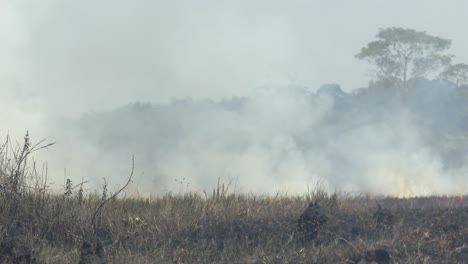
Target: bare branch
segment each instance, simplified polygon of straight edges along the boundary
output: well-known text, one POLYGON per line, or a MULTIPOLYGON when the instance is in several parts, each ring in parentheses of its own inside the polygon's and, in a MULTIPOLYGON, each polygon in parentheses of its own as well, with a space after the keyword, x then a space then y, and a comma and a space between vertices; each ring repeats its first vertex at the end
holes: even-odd
POLYGON ((123 191, 125 190, 130 183, 132 179, 134 172, 134 156, 132 156, 132 163, 131 172, 129 177, 128 180, 124 186, 117 191, 117 192, 107 199, 101 202, 94 213, 92 219, 91 218, 91 223, 93 227, 93 230, 96 231, 96 225, 95 220, 97 216, 101 212, 104 205, 108 202, 116 197, 123 191))

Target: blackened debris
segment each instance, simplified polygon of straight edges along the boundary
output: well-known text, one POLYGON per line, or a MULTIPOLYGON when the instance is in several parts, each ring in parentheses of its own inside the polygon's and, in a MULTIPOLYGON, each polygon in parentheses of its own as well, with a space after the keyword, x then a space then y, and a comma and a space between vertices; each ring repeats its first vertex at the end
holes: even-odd
POLYGON ((312 240, 316 238, 318 234, 320 229, 323 225, 327 223, 328 219, 321 211, 320 207, 317 202, 311 203, 309 205, 301 215, 298 220, 298 232, 304 235, 304 240, 312 240))
POLYGON ((87 241, 83 241, 81 249, 80 258, 79 264, 105 264, 107 263, 107 259, 105 254, 105 250, 101 242, 94 243, 87 241))
POLYGON ((387 229, 393 226, 394 222, 395 222, 394 215, 387 209, 381 208, 383 207, 379 204, 378 203, 378 208, 376 212, 374 213, 373 218, 377 228, 380 229, 387 229))
POLYGON ((348 260, 349 263, 362 264, 371 264, 369 263, 378 264, 390 264, 391 262, 391 258, 390 254, 387 250, 383 249, 378 249, 374 250, 368 251, 363 255, 358 255, 353 257, 352 259, 348 260))
POLYGON ((378 249, 374 250, 366 252, 366 256, 365 257, 366 261, 371 262, 375 262, 378 264, 389 264, 391 259, 390 256, 389 252, 384 249, 378 249))
POLYGON ((3 263, 38 263, 33 256, 33 249, 32 244, 29 239, 22 236, 16 236, 18 237, 10 236, 12 237, 7 237, 0 242, 0 262, 3 263))

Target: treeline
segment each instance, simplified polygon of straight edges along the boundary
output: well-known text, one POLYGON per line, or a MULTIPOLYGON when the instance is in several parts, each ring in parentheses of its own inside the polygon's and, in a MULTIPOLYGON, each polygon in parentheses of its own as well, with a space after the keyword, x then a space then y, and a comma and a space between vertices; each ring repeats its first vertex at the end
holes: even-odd
MULTIPOLYGON (((96 149, 97 163, 109 161, 113 164, 125 163, 130 152, 138 157, 140 168, 147 173, 145 177, 154 180, 156 188, 163 189, 176 179, 192 177, 192 182, 201 186, 212 185, 219 176, 248 177, 243 181, 250 181, 249 175, 254 172, 257 186, 263 187, 265 182, 271 183, 272 188, 293 182, 292 177, 296 177, 297 184, 321 178, 330 186, 339 188, 349 185, 358 190, 380 190, 383 182, 397 173, 404 181, 423 175, 434 175, 428 190, 436 190, 441 177, 457 177, 468 172, 467 160, 468 146, 468 88, 464 70, 449 75, 449 70, 462 67, 452 63, 453 56, 446 53, 451 42, 422 32, 398 28, 380 29, 377 39, 362 50, 358 57, 372 63, 378 71, 368 87, 343 92, 339 84, 326 84, 317 89, 295 86, 257 88, 250 96, 227 98, 220 100, 194 100, 190 98, 179 98, 163 104, 135 102, 110 111, 86 114, 74 123, 72 131, 79 131, 82 141, 96 149)), ((458 185, 454 179, 447 191, 458 185)), ((254 183, 245 182, 255 187, 254 183)))
MULTIPOLYGON (((158 171, 161 165, 169 160, 191 157, 193 149, 210 149, 222 156, 228 154, 241 154, 259 146, 267 151, 274 151, 277 138, 286 139, 295 151, 313 159, 319 156, 330 161, 337 170, 331 174, 340 174, 343 170, 354 171, 359 160, 349 158, 353 152, 363 156, 393 150, 402 154, 428 150, 445 169, 456 170, 464 168, 468 149, 468 87, 456 85, 447 81, 420 79, 408 80, 407 89, 403 90, 381 82, 375 83, 366 88, 345 92, 336 84, 324 85, 315 91, 302 87, 261 88, 250 97, 235 97, 218 101, 210 100, 175 99, 168 104, 132 103, 112 111, 86 114, 76 124, 81 132, 82 139, 95 146, 106 156, 112 153, 134 153, 143 158, 146 171, 158 171)), ((276 162, 287 159, 281 151, 276 162)), ((159 181, 168 176, 159 175, 159 181)))

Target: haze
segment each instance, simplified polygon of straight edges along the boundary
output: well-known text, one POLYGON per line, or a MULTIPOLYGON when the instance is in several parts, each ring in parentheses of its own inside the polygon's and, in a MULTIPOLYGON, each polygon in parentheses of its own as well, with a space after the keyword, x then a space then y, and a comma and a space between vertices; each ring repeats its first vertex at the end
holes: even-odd
MULTIPOLYGON (((111 166, 115 160, 108 160, 99 164, 89 161, 103 153, 99 148, 74 133, 65 123, 83 119, 83 113, 112 111, 129 103, 139 101, 165 104, 177 97, 219 101, 234 96, 260 98, 241 121, 253 119, 267 122, 254 132, 250 131, 242 136, 257 143, 270 139, 284 147, 288 144, 289 137, 276 138, 269 129, 280 127, 281 119, 268 124, 270 118, 261 106, 270 109, 269 103, 261 101, 265 98, 294 98, 283 103, 294 117, 302 115, 301 109, 295 107, 296 94, 267 97, 257 95, 260 87, 295 86, 314 92, 324 83, 338 83, 345 92, 367 86, 372 77, 371 67, 353 57, 364 45, 373 39, 379 28, 394 26, 421 30, 454 41, 449 52, 457 55, 457 61, 468 63, 468 36, 464 30, 468 25, 468 1, 385 1, 381 0, 343 1, 132 1, 114 0, 92 1, 88 0, 72 1, 47 0, 41 1, 18 1, 0 0, 0 116, 2 137, 8 130, 13 137, 20 139, 26 130, 30 131, 36 140, 48 136, 58 143, 58 148, 49 150, 49 162, 57 174, 66 167, 75 179, 91 178, 98 183, 103 176, 111 177, 104 167, 111 166), (100 176, 90 176, 98 171, 100 176)), ((268 169, 259 168, 272 161, 271 148, 258 149, 255 143, 249 153, 232 164, 245 169, 234 169, 238 174, 251 170, 252 186, 261 186, 268 178, 268 169), (259 164, 257 159, 259 155, 264 158, 259 164)), ((203 140, 197 136, 190 152, 175 152, 163 158, 173 168, 166 167, 165 173, 172 172, 171 180, 192 170, 193 155, 199 155, 203 140)), ((311 166, 321 161, 322 156, 311 163, 292 158, 282 170, 292 171, 299 175, 290 190, 298 190, 300 186, 337 173, 322 175, 322 170, 314 170, 313 177, 304 164, 311 166)), ((199 171, 192 183, 200 187, 208 187, 215 182, 220 167, 210 171, 199 171), (200 178, 203 173, 210 174, 208 178, 200 178)), ((304 104, 304 110, 315 114, 305 122, 313 128, 316 120, 327 107, 325 101, 320 106, 304 104)), ((225 162, 234 158, 209 149, 203 162, 225 162)), ((127 159, 134 151, 136 155, 151 154, 145 148, 128 147, 127 159)), ((287 124, 282 136, 304 131, 293 124, 287 124)), ((286 179, 271 184, 262 191, 279 190, 286 179)), ((149 166, 151 160, 141 170, 150 175, 159 168, 149 166)), ((232 132, 226 125, 219 125, 221 134, 232 132)), ((424 144, 411 139, 411 150, 424 144)), ((127 149, 122 148, 118 154, 120 162, 127 149)), ((424 154, 424 163, 433 158, 432 154, 424 154)), ((409 128, 405 125, 402 130, 419 131, 419 127, 409 128)), ((120 173, 128 169, 128 164, 123 164, 120 173)), ((59 183, 64 175, 55 175, 59 183)), ((429 174, 439 174, 438 167, 429 174)), ((225 138, 224 145, 233 138, 225 138)), ((365 180, 358 178, 355 185, 365 180)), ((271 176, 279 177, 282 172, 271 176)))

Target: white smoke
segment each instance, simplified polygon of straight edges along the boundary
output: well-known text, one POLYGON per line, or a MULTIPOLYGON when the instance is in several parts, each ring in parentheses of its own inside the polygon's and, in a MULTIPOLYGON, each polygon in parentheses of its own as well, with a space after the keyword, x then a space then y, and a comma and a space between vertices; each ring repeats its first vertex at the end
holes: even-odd
MULTIPOLYGON (((456 91, 435 82, 423 82, 421 91, 415 83, 416 100, 402 103, 397 94, 388 93, 388 89, 369 88, 360 93, 343 93, 334 85, 325 86, 316 93, 302 87, 262 87, 249 97, 227 99, 223 101, 200 101, 188 99, 176 100, 168 104, 131 104, 115 110, 99 113, 91 113, 76 121, 65 122, 59 129, 59 137, 68 136, 66 147, 71 150, 79 148, 79 152, 62 155, 67 150, 61 149, 56 152, 70 160, 66 165, 77 170, 74 175, 86 176, 97 187, 103 176, 115 183, 123 179, 128 172, 130 155, 135 154, 138 172, 145 172, 135 178, 135 187, 142 193, 157 193, 171 191, 200 191, 209 189, 217 184, 218 179, 226 183, 230 181, 238 192, 269 193, 279 191, 291 194, 302 193, 318 183, 328 191, 365 192, 405 196, 461 192, 467 186, 462 182, 465 165, 449 165, 454 159, 444 154, 440 147, 432 146, 427 133, 436 135, 438 130, 421 124, 429 120, 444 127, 446 121, 439 117, 435 118, 422 106, 415 110, 410 108, 421 100, 436 97, 443 101, 444 95, 432 92, 431 85, 441 86, 449 97, 456 91), (382 99, 387 104, 379 104, 382 99)), ((460 122, 450 134, 464 133, 460 122)), ((466 146, 460 145, 456 147, 449 147, 451 151, 462 151, 466 146)), ((466 158, 458 157, 461 163, 465 164, 466 158)))

